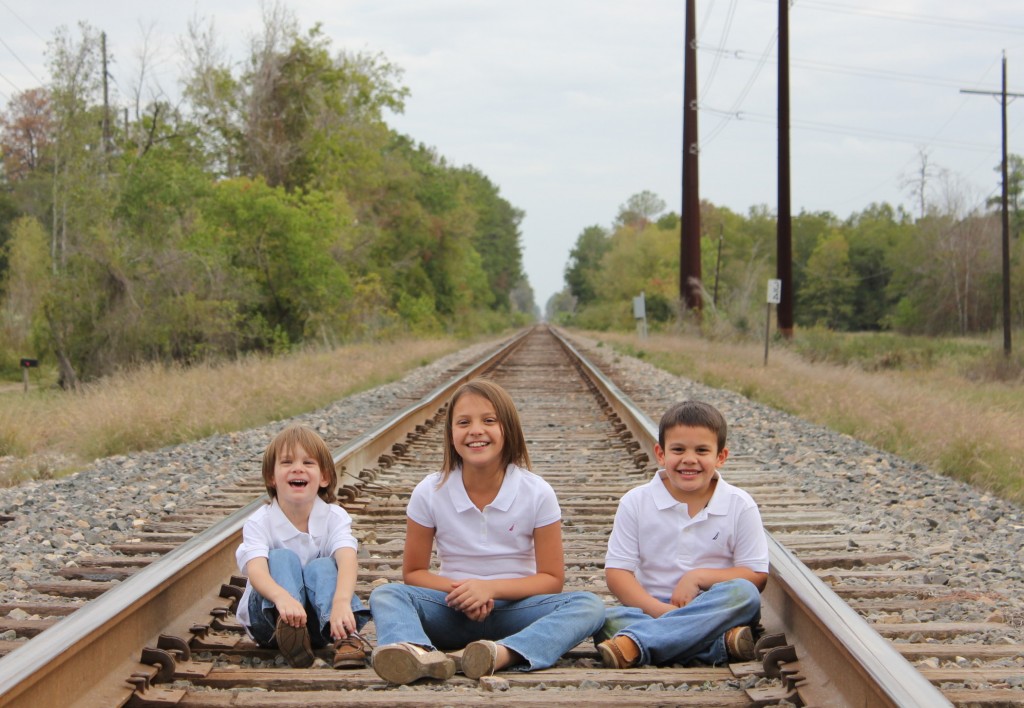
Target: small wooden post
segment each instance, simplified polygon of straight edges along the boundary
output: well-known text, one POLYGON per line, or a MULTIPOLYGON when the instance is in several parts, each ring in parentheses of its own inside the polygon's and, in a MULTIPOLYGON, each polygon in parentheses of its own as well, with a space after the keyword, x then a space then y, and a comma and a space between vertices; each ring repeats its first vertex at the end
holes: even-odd
POLYGON ((29 378, 28 369, 33 368, 38 366, 38 360, 29 358, 20 358, 20 366, 23 372, 23 376, 24 392, 27 393, 29 389, 29 378))

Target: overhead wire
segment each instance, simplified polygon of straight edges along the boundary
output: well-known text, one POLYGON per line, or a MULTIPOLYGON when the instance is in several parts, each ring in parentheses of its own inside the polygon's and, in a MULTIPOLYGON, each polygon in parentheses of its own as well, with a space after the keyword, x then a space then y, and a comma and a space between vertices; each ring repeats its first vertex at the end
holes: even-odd
MULTIPOLYGON (((856 137, 869 137, 913 144, 920 144, 920 137, 891 131, 862 128, 819 121, 792 119, 791 124, 795 127, 800 127, 815 131, 848 135, 856 137)), ((710 108, 703 108, 706 112, 728 116, 736 120, 746 120, 764 124, 777 125, 776 117, 767 114, 745 111, 728 111, 710 108)), ((991 148, 987 145, 970 141, 949 139, 935 139, 933 143, 941 146, 972 151, 987 151, 991 148)))
POLYGON ((0 6, 2 6, 41 41, 46 42, 47 40, 43 37, 30 25, 15 12, 7 3, 2 0, 0 0, 0 6))
POLYGON ((40 84, 44 83, 20 57, 1 37, 0 42, 33 78, 40 84))
MULTIPOLYGON (((763 68, 767 62, 768 57, 774 47, 778 37, 778 32, 776 28, 761 54, 760 59, 743 87, 734 101, 729 111, 720 113, 726 117, 716 125, 704 139, 698 142, 701 148, 711 143, 724 129, 730 121, 729 114, 736 114, 749 93, 763 68)), ((703 109, 699 104, 698 106, 699 111, 703 109)))
MULTIPOLYGON (((811 60, 790 58, 789 63, 791 67, 806 68, 823 72, 883 79, 918 84, 960 88, 965 81, 913 73, 864 67, 811 60)), ((731 49, 725 46, 699 45, 700 50, 706 52, 747 62, 752 61, 761 61, 759 57, 748 51, 731 49)), ((770 58, 769 63, 776 64, 776 60, 770 58)))
MULTIPOLYGON (((0 42, 31 76, 41 85, 45 83, 41 80, 13 49, 7 42, 0 38, 0 42)), ((45 41, 34 28, 23 19, 4 1, 0 0, 0 6, 2 6, 23 25, 38 38, 42 41, 45 41)), ((15 93, 21 93, 22 89, 6 76, 0 74, 3 79, 14 88, 15 93)), ((4 93, 3 96, 6 103, 12 99, 4 93)))
MULTIPOLYGON (((700 111, 720 116, 721 120, 700 142, 702 147, 708 146, 733 120, 751 120, 756 122, 776 124, 776 119, 760 114, 742 111, 741 107, 754 82, 769 59, 768 54, 777 40, 777 28, 765 51, 755 58, 752 52, 726 50, 724 41, 717 46, 702 43, 697 46, 700 50, 714 54, 716 70, 721 59, 727 56, 745 61, 757 61, 756 67, 729 110, 722 110, 699 104, 700 111)), ((969 141, 940 138, 943 132, 966 105, 966 101, 961 101, 951 115, 927 139, 890 131, 876 130, 811 121, 790 121, 794 127, 818 131, 917 144, 924 151, 931 147, 942 147, 991 153, 991 147, 969 141)), ((929 24, 986 31, 996 31, 1013 33, 1024 32, 1024 27, 992 23, 968 21, 891 11, 876 11, 870 8, 856 7, 820 0, 799 0, 800 7, 902 21, 919 21, 929 24)), ((935 86, 959 88, 972 83, 910 73, 849 66, 827 62, 790 59, 790 65, 813 70, 935 86)), ((904 170, 918 157, 914 157, 907 161, 904 170)), ((701 92, 702 99, 706 94, 706 89, 701 92)))
POLYGON ((978 31, 1006 33, 1024 33, 1024 25, 1009 25, 1002 23, 981 22, 963 18, 941 17, 929 14, 903 12, 894 10, 870 8, 859 5, 855 6, 824 0, 800 0, 799 6, 808 9, 846 14, 867 16, 896 21, 907 22, 915 24, 927 24, 944 27, 950 27, 960 30, 968 29, 978 31))
MULTIPOLYGON (((698 106, 712 86, 722 57, 717 53, 714 58, 710 72, 704 79, 698 98, 698 106)), ((731 0, 727 10, 726 17, 721 33, 720 43, 724 44, 728 38, 735 14, 736 6, 736 0, 731 0)), ((700 44, 698 40, 697 48, 700 49, 700 44)))

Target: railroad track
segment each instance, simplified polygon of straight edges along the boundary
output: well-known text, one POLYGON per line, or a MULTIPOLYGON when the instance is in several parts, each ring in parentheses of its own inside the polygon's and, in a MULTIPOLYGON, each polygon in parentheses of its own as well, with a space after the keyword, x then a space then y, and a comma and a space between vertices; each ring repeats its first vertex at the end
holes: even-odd
MULTIPOLYGON (((142 529, 136 542, 118 546, 119 555, 95 559, 49 585, 49 593, 98 598, 59 622, 53 617, 38 622, 53 626, 0 660, 0 706, 261 706, 498 704, 503 705, 773 705, 785 700, 797 705, 1024 705, 1024 692, 998 685, 1020 672, 1020 645, 964 644, 954 638, 995 628, 916 622, 870 626, 860 617, 889 608, 924 608, 930 603, 957 600, 892 567, 907 555, 882 534, 836 534, 846 520, 828 510, 825 500, 777 493, 756 460, 731 455, 725 476, 755 496, 771 538, 772 575, 764 595, 762 661, 712 668, 642 668, 619 672, 602 669, 592 646, 581 644, 549 671, 503 674, 476 682, 458 676, 443 684, 426 682, 401 688, 387 686, 370 670, 336 671, 318 663, 309 669, 291 669, 247 639, 231 613, 244 581, 234 576, 234 554, 245 518, 263 502, 259 479, 142 529), (924 657, 951 657, 948 664, 916 671, 908 661, 924 657)), ((510 340, 506 349, 460 374, 380 427, 380 435, 368 434, 339 448, 340 499, 354 517, 354 529, 361 542, 359 595, 366 599, 373 584, 400 581, 405 503, 415 483, 441 463, 440 405, 459 382, 486 371, 510 391, 520 410, 535 470, 552 482, 563 510, 567 589, 591 590, 608 598, 601 563, 617 501, 626 490, 646 480, 653 469, 651 418, 661 413, 618 401, 616 384, 573 359, 574 347, 540 327, 510 340)))

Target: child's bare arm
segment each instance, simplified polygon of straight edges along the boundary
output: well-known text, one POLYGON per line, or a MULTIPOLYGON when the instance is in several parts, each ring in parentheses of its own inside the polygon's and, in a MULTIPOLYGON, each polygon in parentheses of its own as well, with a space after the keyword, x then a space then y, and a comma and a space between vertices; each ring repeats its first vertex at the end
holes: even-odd
POLYGON ((250 584, 262 597, 273 603, 280 616, 288 624, 294 627, 301 627, 306 625, 306 615, 305 610, 301 603, 290 595, 285 589, 274 580, 270 573, 268 559, 264 557, 256 557, 248 561, 245 568, 250 584))
POLYGON ((633 572, 624 569, 614 568, 605 568, 606 582, 609 589, 623 605, 640 609, 646 614, 653 617, 659 617, 663 614, 677 608, 671 604, 662 602, 648 593, 636 578, 633 572))
POLYGON ((669 603, 679 607, 684 606, 694 599, 700 592, 708 589, 714 584, 737 578, 743 578, 753 583, 759 591, 763 590, 767 582, 768 574, 754 571, 741 565, 735 567, 722 569, 704 568, 697 568, 685 573, 675 587, 669 603))
POLYGON ((335 593, 332 600, 330 620, 332 638, 337 639, 344 638, 356 630, 355 618, 351 608, 351 604, 354 593, 358 570, 356 553, 355 549, 348 547, 336 549, 334 557, 338 570, 335 593))
POLYGON ((435 529, 421 525, 407 518, 407 527, 403 558, 403 580, 405 584, 449 592, 453 589, 453 580, 429 571, 435 529))

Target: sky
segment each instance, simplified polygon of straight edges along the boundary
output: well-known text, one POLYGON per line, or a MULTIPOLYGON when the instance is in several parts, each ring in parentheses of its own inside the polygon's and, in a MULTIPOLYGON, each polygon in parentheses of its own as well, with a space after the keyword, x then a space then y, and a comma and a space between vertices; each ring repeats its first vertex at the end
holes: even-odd
MULTIPOLYGON (((336 50, 378 52, 400 68, 410 93, 403 114, 387 116, 390 126, 433 148, 452 165, 474 165, 499 187, 503 197, 526 213, 521 225, 525 268, 539 307, 564 287, 564 271, 577 236, 590 225, 609 227, 628 198, 645 190, 658 195, 677 214, 681 205, 684 1, 658 0, 286 0, 303 31, 318 22, 336 50)), ((1024 93, 1024 7, 1019 0, 980 0, 971 3, 930 0, 796 0, 789 7, 791 211, 828 211, 843 219, 879 201, 918 210, 909 182, 928 164, 930 190, 946 183, 978 204, 1000 192, 1001 112, 997 96, 961 93, 962 89, 999 92, 1002 54, 1005 50, 1009 93, 1024 93)), ((777 0, 696 0, 700 198, 743 214, 758 204, 777 209, 777 0)), ((114 102, 126 103, 138 81, 141 47, 153 52, 150 75, 167 97, 177 97, 181 64, 179 42, 191 17, 209 18, 229 57, 241 63, 262 21, 259 1, 207 0, 195 5, 174 0, 0 0, 0 107, 17 92, 47 83, 46 45, 60 25, 73 30, 81 20, 108 34, 114 102)), ((1024 99, 1007 103, 1009 152, 1024 155, 1024 99)))

